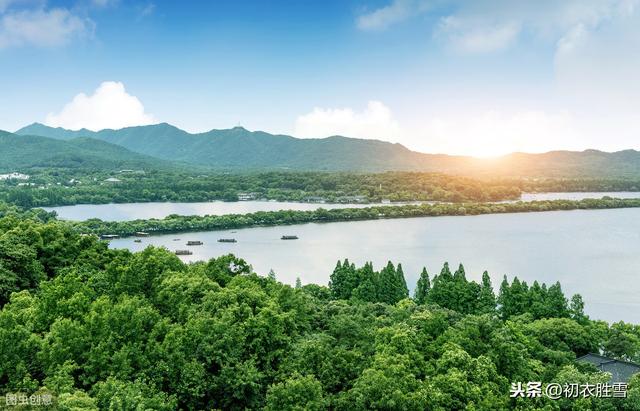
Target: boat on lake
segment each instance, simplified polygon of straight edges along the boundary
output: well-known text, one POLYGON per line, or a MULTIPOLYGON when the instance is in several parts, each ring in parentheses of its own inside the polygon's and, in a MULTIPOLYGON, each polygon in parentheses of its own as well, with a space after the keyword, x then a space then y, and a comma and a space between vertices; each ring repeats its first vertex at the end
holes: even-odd
POLYGON ((283 235, 281 238, 281 240, 297 240, 298 238, 298 236, 294 235, 283 235))
POLYGON ((194 246, 203 245, 203 242, 198 240, 194 241, 187 241, 187 246, 194 246))
POLYGON ((142 240, 140 239, 135 239, 134 242, 139 243, 141 243, 142 240))
POLYGON ((228 243, 235 243, 238 241, 234 238, 221 238, 217 240, 219 241, 217 242, 228 243))
POLYGON ((175 253, 175 255, 192 255, 193 253, 192 251, 188 250, 177 250, 173 253, 175 253))

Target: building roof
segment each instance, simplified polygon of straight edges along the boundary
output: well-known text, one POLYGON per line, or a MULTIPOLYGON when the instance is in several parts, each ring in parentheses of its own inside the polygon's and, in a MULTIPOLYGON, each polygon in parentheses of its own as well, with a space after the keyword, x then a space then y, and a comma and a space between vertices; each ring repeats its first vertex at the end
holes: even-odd
POLYGON ((611 382, 628 382, 633 375, 640 372, 640 365, 629 361, 620 360, 603 356, 599 354, 590 353, 581 357, 577 358, 577 361, 583 362, 587 362, 592 364, 601 371, 611 373, 611 382))

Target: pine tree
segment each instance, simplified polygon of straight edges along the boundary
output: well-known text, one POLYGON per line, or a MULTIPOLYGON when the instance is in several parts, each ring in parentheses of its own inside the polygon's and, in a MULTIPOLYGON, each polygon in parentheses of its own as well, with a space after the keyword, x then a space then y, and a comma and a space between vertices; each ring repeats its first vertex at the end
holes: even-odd
POLYGON ((270 269, 270 270, 268 274, 268 278, 271 280, 275 281, 276 279, 276 274, 273 269, 270 269))
POLYGON ((529 291, 529 306, 528 311, 532 314, 535 319, 545 318, 549 316, 549 308, 546 303, 547 297, 547 289, 545 285, 540 286, 538 282, 535 280, 529 291))
POLYGON ((387 265, 381 270, 378 276, 379 280, 379 284, 378 295, 379 301, 389 304, 395 304, 396 300, 396 294, 397 281, 396 270, 394 266, 390 260, 387 265))
POLYGON ((581 323, 588 319, 584 312, 584 303, 582 298, 580 294, 576 294, 572 296, 570 304, 570 314, 573 319, 580 323, 581 323))
POLYGON ((357 270, 356 273, 359 285, 352 291, 352 296, 361 301, 374 302, 380 301, 378 290, 380 289, 379 282, 379 276, 373 269, 372 263, 368 262, 362 268, 357 270))
POLYGON ((439 278, 444 282, 448 282, 452 280, 453 279, 452 275, 450 271, 448 262, 445 262, 443 267, 439 275, 439 278))
POLYGON ((348 299, 352 296, 353 291, 359 284, 356 272, 355 265, 349 263, 348 259, 345 259, 343 263, 338 261, 334 270, 330 277, 329 287, 334 299, 348 299))
POLYGON ((344 299, 345 291, 346 283, 345 285, 346 280, 345 275, 342 264, 339 259, 333 272, 330 276, 329 287, 332 294, 333 298, 338 299, 344 299))
POLYGON ((397 301, 396 302, 404 299, 409 297, 409 293, 406 281, 403 270, 401 264, 398 264, 397 268, 395 272, 396 276, 396 297, 397 301))
POLYGON ((427 297, 428 301, 439 305, 446 308, 452 308, 454 304, 452 304, 453 300, 453 277, 449 269, 449 264, 445 262, 440 274, 435 277, 430 291, 427 297))
POLYGON ((460 263, 458 268, 453 275, 453 279, 460 282, 466 282, 466 276, 464 268, 465 267, 461 264, 460 263))
POLYGON ((511 311, 512 309, 511 292, 511 288, 507 279, 506 275, 505 275, 501 284, 497 301, 499 308, 500 315, 502 319, 507 319, 512 315, 511 311))
POLYGON ((568 317, 569 315, 568 302, 562 291, 560 283, 556 282, 555 284, 549 287, 547 294, 547 298, 546 305, 549 311, 549 313, 553 313, 553 317, 568 317))
POLYGON ((479 292, 478 301, 477 312, 481 314, 491 313, 495 312, 496 306, 496 299, 488 272, 484 271, 482 275, 482 281, 479 292))
POLYGON ((428 273, 425 266, 423 269, 417 282, 416 289, 414 293, 414 299, 417 304, 421 305, 426 303, 429 292, 431 288, 431 285, 428 273))
POLYGON ((467 281, 464 266, 460 263, 458 268, 453 275, 453 281, 451 285, 451 294, 448 307, 458 312, 466 314, 475 312, 478 302, 479 286, 475 283, 467 281))

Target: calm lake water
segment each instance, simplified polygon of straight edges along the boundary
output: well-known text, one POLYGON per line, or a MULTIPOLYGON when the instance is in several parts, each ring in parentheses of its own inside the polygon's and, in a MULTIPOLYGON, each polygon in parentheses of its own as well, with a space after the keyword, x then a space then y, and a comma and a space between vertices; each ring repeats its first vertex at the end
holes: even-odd
POLYGON ((212 202, 178 203, 174 202, 138 203, 114 204, 85 204, 55 207, 42 207, 48 211, 56 211, 59 219, 81 221, 93 218, 98 218, 104 221, 129 221, 139 219, 163 218, 172 214, 185 215, 210 215, 243 214, 261 211, 296 210, 315 210, 321 207, 326 209, 335 208, 356 208, 370 206, 366 204, 328 204, 268 201, 248 201, 230 202, 214 201, 212 202))
POLYGON ((521 201, 532 201, 555 200, 559 199, 572 200, 578 200, 590 198, 594 198, 598 199, 606 196, 614 198, 640 198, 640 192, 553 192, 549 193, 523 193, 521 197, 521 201))
MULTIPOLYGON (((186 215, 201 215, 245 214, 260 211, 295 210, 314 210, 321 207, 326 209, 337 208, 355 208, 371 206, 368 204, 326 204, 264 201, 228 202, 215 201, 213 202, 183 203, 168 202, 154 203, 105 204, 95 205, 80 205, 53 207, 43 207, 48 211, 56 211, 59 219, 81 221, 93 218, 98 218, 105 221, 128 221, 138 219, 163 218, 171 214, 186 215)), ((530 193, 521 195, 523 201, 563 199, 577 200, 587 198, 599 198, 606 196, 621 198, 640 198, 640 192, 598 192, 596 193, 530 193)), ((401 202, 393 205, 403 205, 401 202)))
POLYGON ((560 280, 566 295, 581 293, 585 301, 587 313, 595 318, 612 321, 623 320, 640 324, 640 209, 617 209, 613 210, 584 210, 472 216, 437 217, 298 225, 279 227, 266 227, 210 232, 172 234, 143 238, 141 243, 135 243, 133 237, 111 241, 111 247, 140 250, 149 245, 164 246, 171 250, 184 249, 187 240, 201 240, 205 245, 192 247, 193 255, 182 257, 184 261, 204 260, 232 252, 252 264, 256 272, 266 275, 272 268, 280 281, 293 284, 299 276, 303 283, 327 284, 337 260, 347 258, 359 265, 371 260, 378 270, 389 260, 402 263, 409 287, 413 288, 423 265, 432 274, 439 272, 445 260, 455 269, 460 262, 464 263, 468 279, 479 281, 483 270, 488 270, 497 290, 503 275, 516 276, 531 283, 535 280, 549 284, 560 280), (218 238, 236 237, 237 243, 218 243, 218 238), (288 241, 279 240, 282 235, 297 235, 300 239, 288 241))

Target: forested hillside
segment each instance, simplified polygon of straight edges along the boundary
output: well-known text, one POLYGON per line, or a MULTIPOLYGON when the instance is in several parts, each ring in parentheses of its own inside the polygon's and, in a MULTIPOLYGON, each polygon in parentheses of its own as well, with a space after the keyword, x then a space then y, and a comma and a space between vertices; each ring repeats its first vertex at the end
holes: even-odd
POLYGON ((446 264, 432 276, 424 269, 411 299, 400 263, 377 268, 368 263, 359 268, 347 260, 338 263, 327 286, 313 284, 290 286, 277 282, 277 274, 258 276, 248 263, 231 255, 187 265, 165 249, 148 248, 141 253, 108 249, 107 244, 89 236, 76 235, 66 223, 55 221, 48 213, 24 211, 0 204, 0 387, 9 392, 52 396, 54 410, 140 409, 167 410, 189 409, 342 410, 565 410, 640 410, 640 378, 631 379, 627 398, 588 398, 552 400, 545 398, 509 398, 511 382, 603 383, 609 376, 574 360, 582 354, 600 351, 609 356, 636 361, 640 359, 640 330, 634 325, 590 320, 584 313, 582 299, 577 294, 568 301, 559 284, 547 285, 505 279, 496 294, 486 274, 472 276, 482 281, 469 281, 462 264, 454 271, 446 264))
POLYGON ((58 168, 91 170, 127 168, 144 169, 157 169, 173 167, 170 163, 133 152, 119 146, 102 141, 84 137, 75 138, 68 141, 61 141, 56 139, 38 136, 17 135, 0 131, 0 171, 8 172, 33 168, 58 168))
POLYGON ((640 177, 640 152, 629 150, 611 153, 594 150, 587 150, 582 152, 556 151, 540 154, 515 153, 494 159, 486 159, 438 154, 425 154, 412 151, 401 145, 382 141, 358 139, 339 136, 314 139, 299 139, 284 135, 275 135, 259 131, 252 132, 241 127, 191 134, 165 123, 153 125, 94 132, 87 130, 73 131, 49 127, 36 123, 19 130, 18 134, 38 135, 66 140, 78 137, 89 137, 113 143, 139 153, 163 159, 227 170, 286 169, 303 170, 356 171, 423 171, 470 175, 521 177, 640 177))

